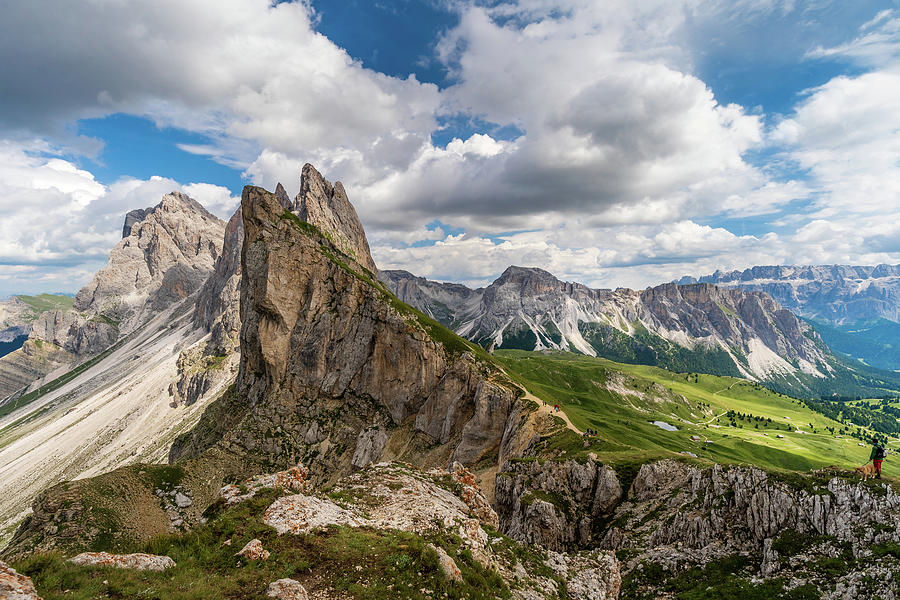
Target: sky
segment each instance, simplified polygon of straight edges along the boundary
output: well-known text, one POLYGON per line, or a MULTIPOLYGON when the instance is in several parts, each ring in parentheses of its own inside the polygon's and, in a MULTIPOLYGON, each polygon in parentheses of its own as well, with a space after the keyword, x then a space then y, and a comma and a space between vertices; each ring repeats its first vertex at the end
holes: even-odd
POLYGON ((900 264, 900 5, 899 1, 753 0, 320 0, 285 2, 262 0, 11 0, 0 22, 0 294, 76 291, 90 280, 119 239, 126 211, 156 205, 169 190, 182 189, 224 220, 238 207, 242 185, 283 186, 295 195, 302 164, 311 162, 330 180, 341 180, 358 210, 379 269, 403 269, 433 279, 485 286, 511 264, 544 268, 561 278, 598 287, 642 287, 693 275, 772 264, 900 264))

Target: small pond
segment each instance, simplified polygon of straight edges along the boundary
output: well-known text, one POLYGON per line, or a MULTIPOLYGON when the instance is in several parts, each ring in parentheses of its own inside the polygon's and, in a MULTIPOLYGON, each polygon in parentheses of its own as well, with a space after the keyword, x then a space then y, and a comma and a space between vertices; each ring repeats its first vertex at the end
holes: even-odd
POLYGON ((652 424, 658 427, 667 431, 678 431, 678 428, 666 422, 660 421, 653 421, 652 424))

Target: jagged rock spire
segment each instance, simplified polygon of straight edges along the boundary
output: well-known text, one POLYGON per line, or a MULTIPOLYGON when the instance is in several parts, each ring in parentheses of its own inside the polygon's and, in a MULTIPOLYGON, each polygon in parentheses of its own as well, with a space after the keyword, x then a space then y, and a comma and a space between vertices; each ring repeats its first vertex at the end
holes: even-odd
POLYGON ((287 210, 293 210, 293 203, 290 198, 282 184, 278 182, 275 191, 275 195, 283 207, 287 210))
POLYGON ((295 200, 294 211, 301 219, 314 225, 332 237, 333 241, 342 251, 351 256, 361 265, 375 274, 377 269, 371 255, 362 225, 353 206, 350 202, 341 183, 337 182, 333 185, 324 178, 311 164, 306 163, 301 171, 300 190, 295 200))

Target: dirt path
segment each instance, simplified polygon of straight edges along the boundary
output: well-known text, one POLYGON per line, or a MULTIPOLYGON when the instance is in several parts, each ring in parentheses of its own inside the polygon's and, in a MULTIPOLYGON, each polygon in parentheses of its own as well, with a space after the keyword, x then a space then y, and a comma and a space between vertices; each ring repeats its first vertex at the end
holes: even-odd
POLYGON ((727 391, 733 388, 736 384, 740 383, 740 380, 734 382, 730 385, 715 392, 713 392, 713 395, 717 395, 722 392, 727 391))
POLYGON ((535 402, 538 406, 538 414, 551 414, 562 419, 565 423, 567 428, 580 435, 584 432, 574 426, 562 408, 561 408, 559 412, 555 412, 552 404, 545 404, 545 402, 532 394, 526 389, 524 387, 520 387, 524 393, 524 398, 535 402))

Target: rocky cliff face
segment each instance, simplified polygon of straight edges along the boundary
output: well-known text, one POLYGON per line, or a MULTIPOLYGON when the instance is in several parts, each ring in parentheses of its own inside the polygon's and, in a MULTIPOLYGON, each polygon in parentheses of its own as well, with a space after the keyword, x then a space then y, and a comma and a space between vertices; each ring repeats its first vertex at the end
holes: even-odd
POLYGON ((216 261, 222 252, 224 223, 204 209, 198 202, 179 192, 166 194, 158 205, 140 212, 131 211, 126 218, 126 235, 111 252, 107 265, 76 296, 74 308, 78 312, 103 316, 114 324, 121 334, 127 334, 153 314, 186 298, 200 288, 212 272, 216 261))
POLYGON ((889 484, 864 484, 843 473, 825 471, 809 475, 773 475, 754 468, 713 466, 699 467, 671 460, 642 464, 629 488, 623 491, 616 471, 591 461, 569 461, 557 462, 528 461, 508 463, 498 477, 496 506, 502 530, 517 540, 560 549, 595 547, 616 551, 624 577, 625 597, 663 597, 691 577, 703 577, 707 587, 723 583, 712 580, 720 564, 732 570, 728 588, 733 592, 763 585, 781 593, 804 586, 808 597, 836 598, 897 597, 899 583, 889 574, 895 572, 900 539, 900 498, 889 484))
POLYGON ((182 351, 178 361, 179 379, 171 384, 170 390, 176 402, 191 405, 210 390, 234 379, 237 372, 239 357, 240 313, 239 309, 241 272, 240 257, 244 236, 243 224, 239 208, 232 216, 225 227, 224 244, 213 271, 198 294, 193 316, 195 327, 206 335, 194 345, 182 351))
POLYGON ((499 517, 501 530, 515 539, 558 551, 595 546, 599 536, 603 535, 609 516, 623 498, 624 492, 614 469, 588 458, 584 463, 573 460, 559 461, 517 460, 506 462, 497 476, 495 487, 495 504, 499 517))
POLYGON ((718 272, 698 279, 686 277, 678 283, 709 282, 721 287, 738 288, 762 291, 772 296, 784 307, 806 317, 824 320, 836 325, 883 318, 900 323, 900 265, 881 265, 874 266, 825 265, 819 266, 759 266, 741 271, 718 272))
POLYGON ((342 184, 338 181, 333 185, 329 182, 310 164, 306 164, 301 172, 300 190, 294 202, 293 209, 301 221, 315 224, 343 254, 350 256, 360 265, 372 273, 376 273, 376 266, 371 257, 367 240, 355 210, 348 198, 342 184))
POLYGON ((668 284, 642 290, 594 290, 580 284, 563 282, 541 269, 510 267, 494 282, 484 289, 470 290, 460 285, 429 282, 400 271, 385 271, 380 275, 387 286, 409 303, 455 329, 461 335, 489 347, 535 349, 553 348, 603 356, 622 361, 652 364, 683 371, 695 370, 743 376, 759 380, 801 374, 824 378, 829 372, 828 357, 813 330, 763 293, 724 289, 708 284, 675 285, 668 284))
POLYGON ((55 361, 32 361, 22 350, 0 358, 0 398, 16 392, 34 381, 103 351, 163 311, 196 293, 213 271, 215 263, 222 253, 224 224, 194 200, 178 191, 165 196, 157 206, 129 212, 125 218, 124 236, 111 252, 107 265, 97 273, 92 281, 78 292, 72 310, 52 310, 41 313, 32 323, 30 341, 42 346, 51 345, 56 349, 55 361))
POLYGON ((277 196, 260 188, 246 187, 242 199, 244 242, 241 258, 241 353, 237 392, 249 411, 243 422, 225 436, 222 445, 241 458, 285 465, 316 456, 314 474, 333 474, 417 447, 426 462, 456 460, 469 465, 484 460, 496 462, 516 394, 500 380, 500 375, 476 351, 432 322, 421 323, 418 316, 393 298, 378 282, 368 266, 374 266, 354 212, 347 211, 341 186, 336 184, 330 197, 321 177, 310 167, 304 169, 299 201, 330 198, 341 215, 325 212, 321 202, 305 212, 311 223, 286 210, 277 196), (400 436, 414 444, 400 448, 400 436), (341 249, 354 247, 353 256, 341 249), (340 248, 333 240, 343 240, 340 248))

